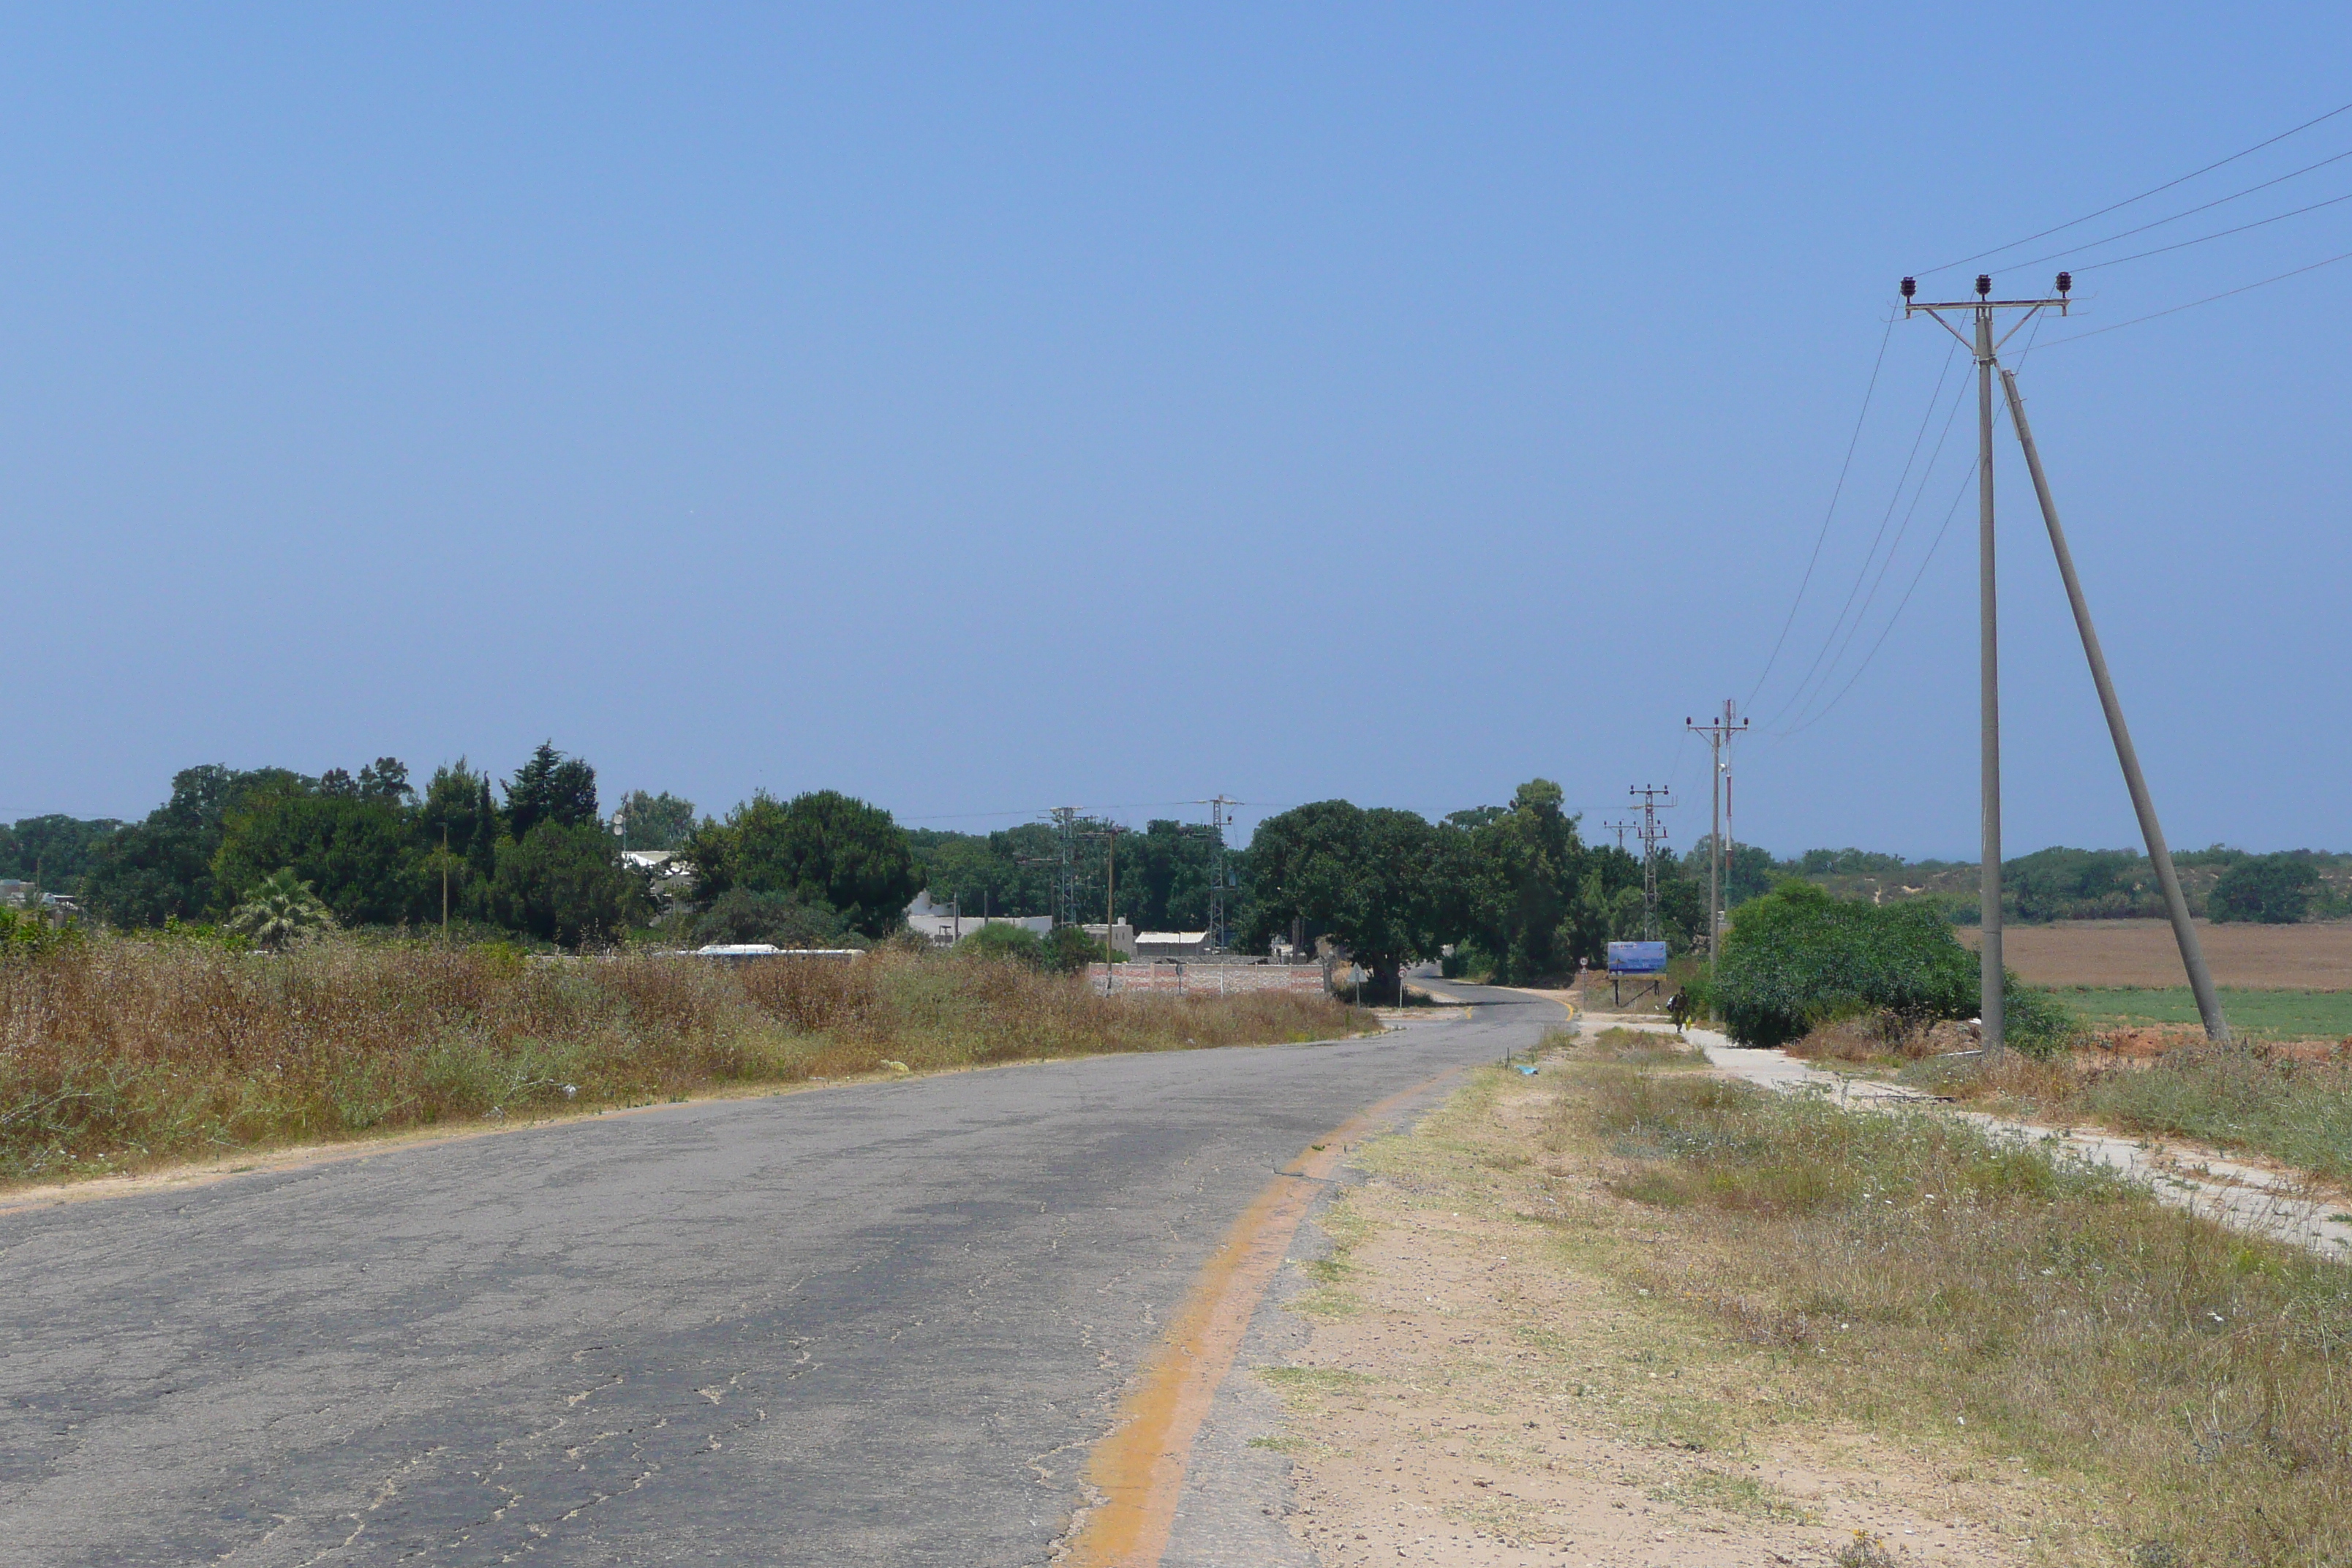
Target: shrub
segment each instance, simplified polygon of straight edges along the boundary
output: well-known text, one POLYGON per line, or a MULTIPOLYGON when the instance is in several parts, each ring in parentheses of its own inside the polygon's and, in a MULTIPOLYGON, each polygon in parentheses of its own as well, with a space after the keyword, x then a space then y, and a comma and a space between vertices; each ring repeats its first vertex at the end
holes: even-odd
POLYGON ((2228 868, 2216 882, 2207 901, 2210 918, 2217 922, 2296 923, 2305 919, 2322 883, 2317 869, 2308 857, 2288 853, 2249 858, 2228 868))
POLYGON ((1013 961, 1039 970, 1048 967, 1045 942, 1036 933, 1020 926, 991 923, 959 942, 954 952, 962 956, 1013 961))
POLYGON ((839 915, 827 905, 806 901, 788 894, 757 891, 738 886, 719 894, 692 922, 692 935, 697 942, 727 944, 769 942, 786 949, 839 946, 844 926, 839 915))
POLYGON ((1089 963, 1102 961, 1104 954, 1103 942, 1089 936, 1079 925, 1066 924, 1055 927, 1043 943, 1045 966, 1055 973, 1082 973, 1089 963))
POLYGON ((1976 1013, 1979 965, 1937 911, 1911 905, 1878 906, 1836 900, 1811 884, 1790 882, 1740 907, 1723 942, 1712 1001, 1731 1037, 1746 1045, 1775 1047, 1801 1037, 1823 1021, 1865 1010, 1883 1009, 1913 1025, 1976 1013))

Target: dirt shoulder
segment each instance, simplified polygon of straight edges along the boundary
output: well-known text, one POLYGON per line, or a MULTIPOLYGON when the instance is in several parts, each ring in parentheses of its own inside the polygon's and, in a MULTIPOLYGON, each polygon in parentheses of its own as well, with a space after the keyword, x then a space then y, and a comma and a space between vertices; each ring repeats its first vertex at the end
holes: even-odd
POLYGON ((1281 1445, 1294 1456, 1297 1506, 1292 1527, 1326 1563, 1889 1564, 2110 1561, 2084 1534, 2096 1513, 2089 1500, 1959 1430, 1928 1436, 1842 1401, 1819 1381, 1789 1375, 1790 1349, 1742 1339, 1636 1281, 1682 1240, 1607 1188, 1603 1157, 1545 1145, 1553 1066, 1535 1079, 1491 1069, 1411 1135, 1383 1140, 1361 1152, 1363 1177, 1327 1211, 1332 1255, 1307 1267, 1317 1285, 1293 1303, 1313 1331, 1288 1364, 1259 1369, 1288 1403, 1281 1445))

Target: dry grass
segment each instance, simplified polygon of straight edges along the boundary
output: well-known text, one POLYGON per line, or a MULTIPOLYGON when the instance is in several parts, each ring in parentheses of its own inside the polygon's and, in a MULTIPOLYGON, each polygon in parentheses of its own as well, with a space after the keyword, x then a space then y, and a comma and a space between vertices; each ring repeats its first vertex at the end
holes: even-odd
POLYGON ((1586 1060, 1650 1068, 1704 1068, 1709 1065, 1702 1049, 1676 1035, 1661 1031, 1611 1026, 1588 1035, 1580 1025, 1546 1031, 1538 1049, 1586 1060))
POLYGON ((163 1160, 450 1122, 677 1098, 724 1085, 790 1082, 904 1067, 915 1070, 1065 1055, 1304 1040, 1353 1033, 1364 1021, 1333 1002, 1272 994, 1232 997, 1097 996, 1079 981, 985 960, 878 952, 849 965, 784 960, 728 967, 663 954, 541 962, 499 949, 335 940, 277 956, 231 952, 205 942, 99 937, 42 958, 0 963, 0 1182, 118 1172, 163 1160))
POLYGON ((2352 1563, 2352 1269, 2242 1237, 2164 1207, 2105 1172, 2063 1163, 1936 1111, 1847 1111, 1808 1097, 1769 1095, 1727 1082, 1595 1067, 1580 1069, 1559 1097, 1547 1142, 1607 1158, 1612 1190, 1649 1212, 1675 1239, 1631 1266, 1643 1286, 1709 1314, 1733 1335, 1776 1355, 1783 1373, 1864 1421, 1978 1436, 2072 1477, 2118 1559, 2315 1566, 2352 1563))
POLYGON ((1904 1075, 1942 1093, 1990 1109, 2053 1123, 2096 1123, 2125 1133, 2194 1140, 2221 1149, 2257 1153, 2331 1181, 2352 1180, 2352 1065, 2340 1055, 2308 1060, 2289 1046, 2216 1048, 2198 1040, 2178 1046, 2149 1061, 2085 1052, 2061 1062, 2034 1063, 2011 1055, 1994 1068, 1938 1071, 1933 1063, 1904 1075))

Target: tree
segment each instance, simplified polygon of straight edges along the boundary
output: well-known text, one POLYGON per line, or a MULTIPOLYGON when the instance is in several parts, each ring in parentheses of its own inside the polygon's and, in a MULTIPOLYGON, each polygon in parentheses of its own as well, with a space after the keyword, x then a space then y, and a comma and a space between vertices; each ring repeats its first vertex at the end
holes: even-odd
POLYGON ((641 789, 633 791, 624 797, 619 812, 624 848, 635 850, 670 850, 678 848, 696 826, 696 809, 693 803, 666 792, 655 796, 641 789))
POLYGON ((423 923, 437 922, 441 911, 441 849, 447 847, 451 911, 456 915, 485 919, 502 824, 491 795, 491 782, 487 773, 472 770, 462 755, 456 763, 436 768, 415 813, 415 837, 422 850, 421 907, 415 916, 423 923))
MULTIPOLYGON (((1153 819, 1141 834, 1127 833, 1119 845, 1117 908, 1139 930, 1200 930, 1207 927, 1214 847, 1206 829, 1165 819, 1153 819)), ((1229 909, 1241 901, 1229 894, 1229 909)))
POLYGON ((801 795, 786 805, 761 792, 716 823, 707 823, 689 837, 681 852, 696 868, 702 895, 711 899, 733 888, 794 896, 806 903, 823 903, 837 911, 849 928, 877 940, 904 926, 906 906, 923 885, 905 835, 887 812, 829 789, 801 795))
POLYGON ((977 912, 1032 915, 1055 913, 1054 883, 1058 868, 1058 842, 1054 829, 1041 823, 1026 825, 982 836, 931 829, 908 831, 907 837, 924 885, 937 903, 958 902, 962 909, 977 912))
POLYGON ((1434 952, 1438 944, 1440 843, 1436 830, 1414 813, 1385 808, 1368 811, 1335 799, 1297 807, 1260 822, 1250 844, 1255 894, 1249 910, 1252 941, 1261 944, 1301 923, 1311 936, 1328 933, 1346 945, 1354 961, 1372 972, 1374 990, 1393 985, 1400 963, 1434 952))
POLYGON ((2149 863, 2141 856, 2127 850, 2084 850, 2055 847, 2004 862, 2002 873, 2005 908, 2018 920, 2031 922, 2069 919, 2095 919, 2161 913, 2161 904, 2149 863))
POLYGON ((570 825, 541 819, 520 839, 501 840, 489 897, 490 912, 499 922, 571 949, 591 940, 615 938, 647 912, 642 883, 621 865, 616 839, 595 822, 570 825))
POLYGON ((211 862, 221 844, 225 822, 247 794, 259 787, 308 786, 312 782, 280 768, 241 772, 215 764, 185 769, 174 775, 171 798, 137 826, 121 830, 102 844, 80 888, 86 906, 97 916, 119 926, 160 926, 170 918, 193 919, 221 904, 211 862))
POLYGON ((291 868, 283 868, 256 885, 226 921, 226 928, 230 933, 247 936, 267 950, 278 951, 333 927, 336 921, 308 882, 299 879, 291 868))
POLYGON ((341 925, 394 924, 417 912, 423 868, 412 821, 397 805, 352 790, 331 792, 323 776, 315 791, 298 779, 279 780, 247 792, 226 820, 211 864, 216 906, 233 906, 253 900, 260 885, 280 873, 298 879, 341 925))
POLYGON ((40 881, 47 889, 70 889, 94 866, 101 847, 126 825, 116 819, 78 819, 60 814, 20 819, 11 827, 0 826, 0 877, 40 881))
POLYGON ((1638 865, 1618 850, 1597 856, 1581 844, 1575 816, 1565 813, 1560 785, 1538 778, 1519 786, 1508 808, 1486 807, 1454 814, 1446 819, 1444 850, 1448 892, 1441 924, 1474 941, 1494 963, 1494 979, 1507 984, 1571 970, 1580 957, 1600 958, 1612 921, 1601 910, 1612 909, 1629 874, 1638 888, 1638 865), (1593 870, 1601 873, 1598 888, 1586 887, 1593 870))
POLYGON ((2306 918, 2321 888, 2321 878, 2309 855, 2291 852, 2248 858, 2231 866, 2217 880, 2207 900, 2210 918, 2217 922, 2297 923, 2306 918))
POLYGON ((553 748, 551 742, 543 742, 506 786, 509 832, 520 842, 542 820, 569 827, 595 823, 600 819, 594 770, 582 759, 569 757, 553 748))

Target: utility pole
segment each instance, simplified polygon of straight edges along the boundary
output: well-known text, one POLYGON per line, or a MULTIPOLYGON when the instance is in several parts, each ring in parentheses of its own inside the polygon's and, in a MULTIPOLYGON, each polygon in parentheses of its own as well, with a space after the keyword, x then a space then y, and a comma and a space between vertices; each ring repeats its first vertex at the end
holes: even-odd
POLYGON ((2013 373, 2002 366, 2000 374, 2013 426, 2024 456, 2111 736, 2208 1037, 2225 1044, 2231 1037, 2218 998, 2107 666, 2054 504, 2013 373))
POLYGON ((1733 737, 1746 728, 1748 721, 1736 717, 1735 702, 1726 699, 1721 717, 1701 727, 1686 717, 1686 731, 1702 735, 1709 743, 1712 788, 1709 852, 1709 906, 1707 933, 1708 971, 1710 979, 1716 974, 1717 952, 1723 927, 1724 896, 1730 866, 1726 840, 1729 813, 1729 747, 1733 737))
POLYGON ((1629 795, 1640 796, 1643 820, 1638 832, 1642 842, 1644 887, 1643 941, 1655 940, 1657 891, 1656 846, 1667 838, 1667 829, 1656 820, 1658 809, 1671 809, 1675 803, 1670 799, 1661 801, 1658 797, 1671 795, 1670 788, 1658 786, 1629 786, 1629 795))
POLYGON ((446 820, 443 825, 443 839, 440 860, 441 884, 441 920, 443 944, 446 948, 448 938, 449 902, 448 869, 449 866, 448 826, 446 820))
POLYGON ((2209 1037, 2226 1042, 2229 1034, 2105 661, 2011 371, 1998 365, 1998 352, 2032 316, 2048 308, 2067 315, 2071 274, 2060 272, 2053 298, 1995 300, 1990 275, 1978 275, 1975 300, 1917 302, 1916 280, 1906 277, 1900 285, 1906 316, 1926 312, 1971 350, 1979 372, 1980 646, 1980 737, 1983 834, 1980 886, 1980 998, 1983 1046, 1987 1058, 1997 1058, 2005 1046, 2002 952, 1992 382, 1998 369, 2101 702, 2209 1037), (2023 312, 1998 341, 1992 331, 1996 311, 2023 312), (1973 337, 1963 335, 1946 317, 1947 311, 1972 317, 1973 337))
POLYGON ((1073 806, 1052 808, 1049 814, 1057 834, 1057 867, 1054 911, 1056 924, 1080 924, 1076 895, 1077 870, 1076 847, 1077 810, 1073 806))
POLYGON ((1630 822, 1612 822, 1600 825, 1603 830, 1613 831, 1617 836, 1619 850, 1623 853, 1625 846, 1625 837, 1628 832, 1635 830, 1637 825, 1630 822))
POLYGON ((1920 311, 1929 315, 1969 349, 1978 369, 1979 393, 1980 790, 1980 1039, 1986 1059, 1998 1058, 2005 1045, 2005 1012, 2003 990, 1998 637, 1992 381, 1999 348, 2040 310, 2053 306, 2064 314, 2071 276, 2061 273, 2058 299, 1992 300, 1990 275, 1978 275, 1974 300, 1922 303, 1916 300, 1916 281, 1906 277, 1901 286, 1906 320, 1920 311), (1995 315, 2005 310, 2023 312, 1997 342, 1994 334, 1995 315), (1973 335, 1964 335, 1943 316, 1946 311, 1969 313, 1973 335))
POLYGON ((1106 946, 1107 992, 1110 989, 1109 969, 1114 963, 1115 899, 1115 853, 1116 838, 1123 829, 1116 823, 1106 821, 1101 836, 1106 839, 1106 894, 1107 903, 1105 942, 1106 946))

